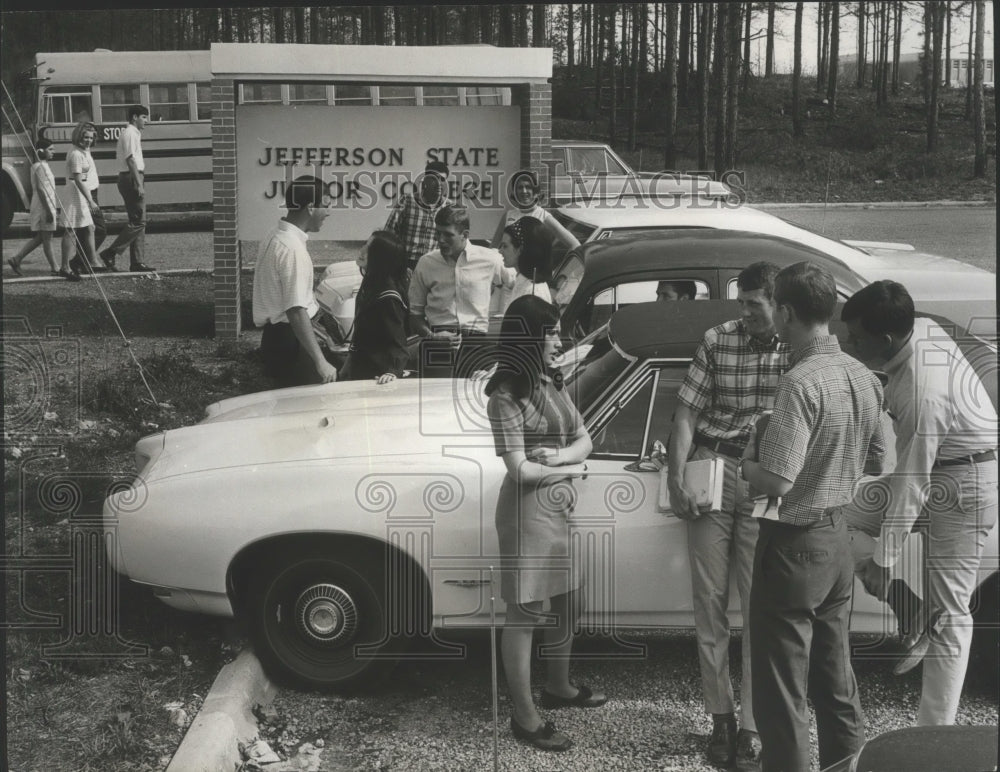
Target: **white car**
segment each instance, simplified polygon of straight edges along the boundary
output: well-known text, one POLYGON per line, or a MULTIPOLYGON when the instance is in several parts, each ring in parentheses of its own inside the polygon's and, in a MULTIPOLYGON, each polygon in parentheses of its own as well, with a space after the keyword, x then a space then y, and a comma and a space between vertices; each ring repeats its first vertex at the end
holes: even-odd
MULTIPOLYGON (((401 657, 415 634, 433 643, 451 628, 489 626, 492 612, 502 621, 503 602, 491 606, 498 555, 494 513, 505 466, 495 453, 481 380, 399 380, 381 387, 372 382, 343 382, 250 394, 210 405, 201 423, 143 438, 136 446, 136 478, 131 488, 108 497, 104 510, 110 557, 119 572, 153 589, 154 596, 176 608, 219 615, 239 615, 247 622, 258 655, 271 672, 302 684, 332 688, 377 674, 401 657)), ((589 568, 587 625, 612 635, 624 628, 691 628, 693 621, 685 523, 660 506, 662 475, 646 458, 657 441, 666 442, 680 384, 705 328, 739 315, 734 301, 636 304, 613 316, 606 339, 596 341, 565 381, 595 442, 587 479, 573 482, 578 498, 571 524, 589 568)), ((857 585, 852 615, 853 631, 882 634, 895 630, 890 612, 857 585)), ((994 528, 981 574, 996 591, 997 547, 994 528)), ((730 619, 739 628, 738 593, 733 589, 730 619)), ((430 653, 455 655, 444 643, 430 653)))

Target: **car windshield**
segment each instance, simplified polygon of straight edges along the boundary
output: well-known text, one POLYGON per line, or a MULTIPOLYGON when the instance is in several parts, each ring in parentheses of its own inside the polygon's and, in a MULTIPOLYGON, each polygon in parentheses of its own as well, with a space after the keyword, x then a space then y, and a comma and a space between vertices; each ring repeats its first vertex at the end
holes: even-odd
POLYGON ((572 146, 568 149, 571 161, 569 172, 586 175, 602 174, 623 175, 630 173, 602 146, 588 147, 572 146))

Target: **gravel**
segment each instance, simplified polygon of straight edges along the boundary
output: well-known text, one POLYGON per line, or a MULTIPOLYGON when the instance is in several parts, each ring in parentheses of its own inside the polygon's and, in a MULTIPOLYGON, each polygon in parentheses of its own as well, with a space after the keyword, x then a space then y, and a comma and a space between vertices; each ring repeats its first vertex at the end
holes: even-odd
MULTIPOLYGON (((453 639, 466 645, 465 657, 454 661, 405 661, 383 684, 361 695, 347 696, 283 690, 261 725, 261 734, 287 763, 265 767, 274 772, 296 769, 347 770, 492 770, 493 750, 489 635, 469 633, 453 639)), ((600 709, 566 709, 541 712, 574 740, 574 747, 562 754, 544 753, 515 741, 509 731, 510 707, 500 676, 498 761, 500 770, 680 770, 706 772, 714 769, 703 757, 712 722, 702 707, 694 633, 628 633, 621 637, 646 646, 643 657, 621 658, 611 638, 578 638, 571 677, 609 695, 609 702, 600 709)), ((892 660, 884 655, 855 660, 868 737, 913 724, 919 699, 920 668, 899 679, 891 674, 892 660)), ((958 724, 998 724, 998 708, 992 696, 966 689, 958 718, 958 724)), ((734 679, 739 682, 738 638, 734 637, 731 655, 734 679)), ((542 683, 543 665, 535 663, 536 694, 542 683)), ((813 725, 813 769, 819 769, 813 725)))

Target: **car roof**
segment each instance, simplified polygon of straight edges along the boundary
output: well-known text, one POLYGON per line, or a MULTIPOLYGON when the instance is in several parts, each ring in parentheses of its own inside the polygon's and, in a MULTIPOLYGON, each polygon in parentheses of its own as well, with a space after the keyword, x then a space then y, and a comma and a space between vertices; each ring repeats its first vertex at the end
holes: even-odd
POLYGON ((624 271, 637 273, 667 269, 707 269, 742 268, 756 261, 770 261, 782 267, 807 259, 815 260, 833 273, 839 284, 848 289, 860 289, 864 284, 845 263, 817 249, 775 236, 752 232, 702 228, 678 228, 654 235, 590 242, 577 249, 584 262, 587 284, 600 285, 607 280, 622 276, 624 271))

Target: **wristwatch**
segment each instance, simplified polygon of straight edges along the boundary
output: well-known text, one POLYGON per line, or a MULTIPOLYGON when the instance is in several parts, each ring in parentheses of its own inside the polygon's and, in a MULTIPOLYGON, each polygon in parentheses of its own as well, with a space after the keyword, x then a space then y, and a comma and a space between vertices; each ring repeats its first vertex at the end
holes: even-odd
POLYGON ((744 473, 744 465, 747 459, 741 457, 738 461, 736 466, 736 470, 738 477, 744 481, 748 481, 744 473))

